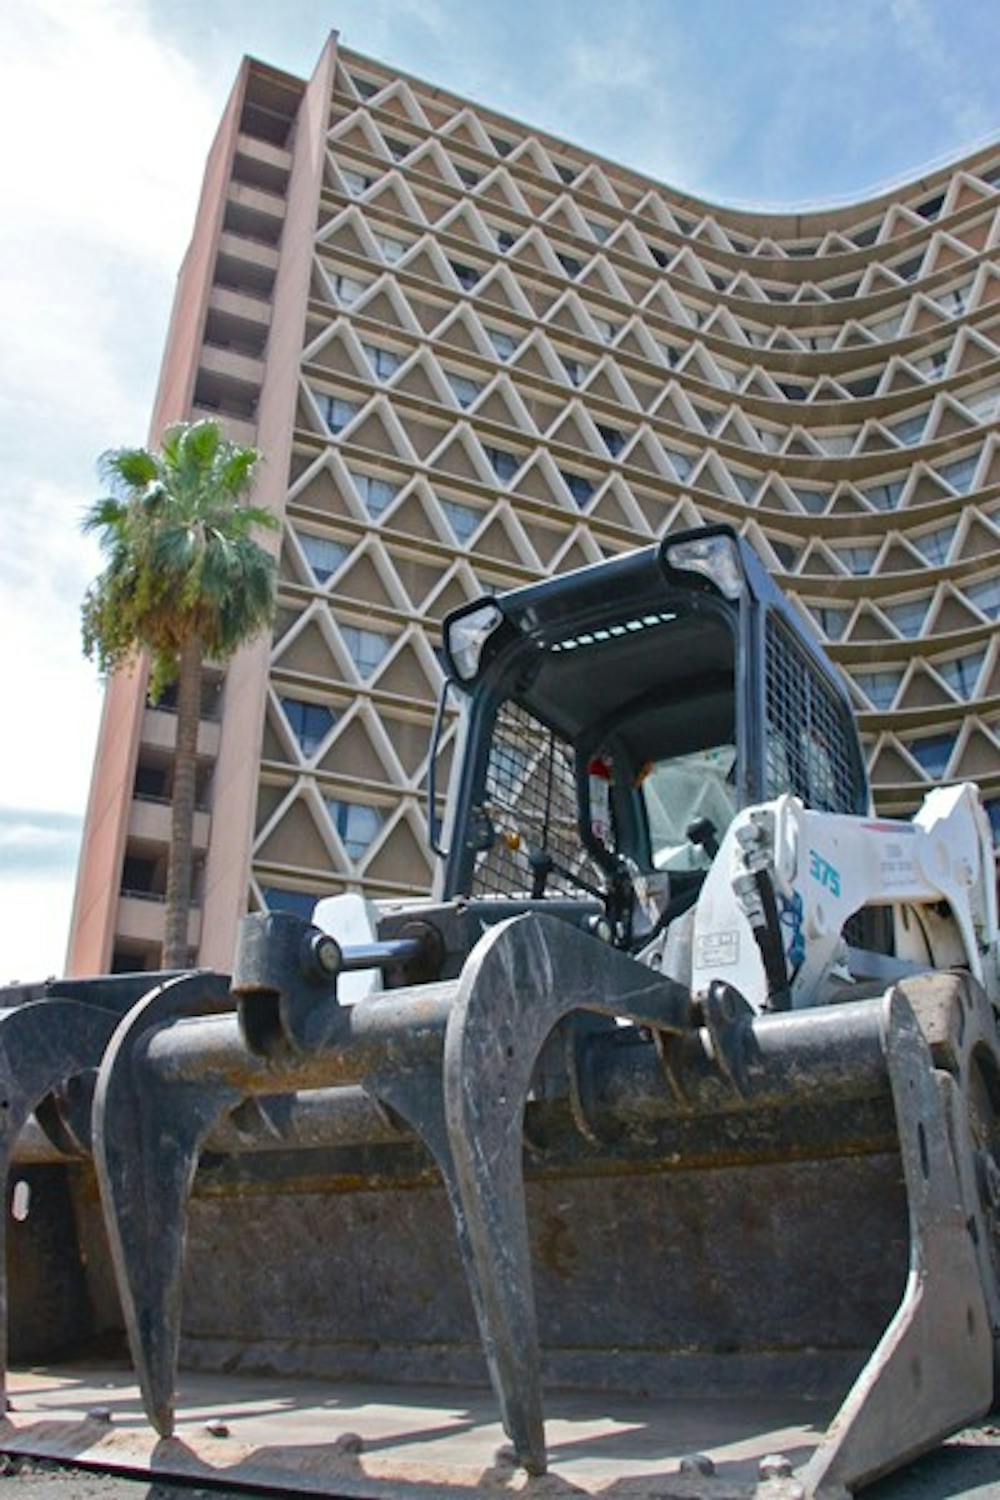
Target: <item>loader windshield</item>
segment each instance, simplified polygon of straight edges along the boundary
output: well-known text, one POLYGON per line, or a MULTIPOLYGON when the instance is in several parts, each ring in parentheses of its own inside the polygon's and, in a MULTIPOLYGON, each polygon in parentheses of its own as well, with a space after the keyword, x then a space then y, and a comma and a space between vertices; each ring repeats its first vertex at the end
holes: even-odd
POLYGON ((652 861, 655 869, 678 873, 707 869, 711 862, 711 855, 704 843, 693 842, 688 831, 693 824, 707 819, 715 838, 721 838, 737 809, 735 784, 736 746, 724 744, 654 762, 642 777, 641 790, 648 822, 652 861))
POLYGON ((683 888, 709 868, 714 839, 723 837, 737 804, 735 630, 725 610, 693 609, 686 598, 667 596, 668 607, 636 617, 628 608, 598 625, 561 631, 555 639, 516 642, 495 669, 508 691, 481 729, 489 747, 473 801, 471 838, 476 851, 467 889, 471 895, 602 898, 627 868, 650 875, 662 871, 683 888), (694 824, 701 824, 707 843, 690 836, 694 824))

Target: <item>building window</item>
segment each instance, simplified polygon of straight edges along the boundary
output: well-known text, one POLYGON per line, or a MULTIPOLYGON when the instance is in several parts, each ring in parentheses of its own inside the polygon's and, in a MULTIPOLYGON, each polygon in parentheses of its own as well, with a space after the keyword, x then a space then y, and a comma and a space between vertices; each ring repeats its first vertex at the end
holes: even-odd
POLYGON ((135 796, 142 799, 168 800, 168 775, 166 766, 144 764, 140 762, 136 767, 133 790, 135 796))
POLYGON ((821 514, 825 509, 829 500, 829 496, 826 492, 798 486, 791 486, 793 493, 808 514, 821 514))
POLYGON ((457 163, 453 163, 455 169, 463 184, 469 187, 475 187, 480 182, 480 177, 478 173, 466 166, 457 163))
POLYGON ((357 75, 350 75, 355 88, 361 98, 365 99, 369 99, 379 92, 382 84, 378 83, 357 75))
POLYGON ((362 343, 362 348, 372 368, 375 377, 380 381, 389 379, 399 368, 402 363, 402 357, 393 350, 379 346, 362 343))
POLYGON ((501 360, 506 361, 512 357, 517 348, 517 340, 507 332, 489 327, 485 330, 496 353, 501 360))
POLYGON ((324 705, 282 696, 280 700, 283 711, 304 755, 309 758, 317 751, 336 721, 336 715, 324 705))
POLYGON ((449 264, 459 283, 465 290, 470 291, 475 287, 481 278, 482 270, 464 263, 449 260, 449 264))
POLYGON ((959 460, 945 464, 937 464, 935 471, 941 478, 959 492, 964 493, 968 491, 973 481, 979 461, 979 453, 977 452, 959 460))
POLYGON ((595 486, 587 477, 573 472, 560 469, 560 474, 577 505, 582 508, 587 504, 594 494, 595 486))
POLYGON ((859 487, 859 491, 869 503, 879 510, 890 510, 896 508, 904 487, 904 479, 893 481, 871 486, 859 487))
POLYGON ((499 155, 502 157, 508 156, 514 148, 512 143, 505 139, 490 135, 489 139, 499 155))
POLYGON ((348 191, 352 196, 359 197, 373 185, 373 179, 355 170, 340 167, 341 176, 348 191))
POLYGON ((319 409, 331 434, 338 434, 350 423, 360 410, 360 406, 343 398, 322 393, 314 393, 319 409))
POLYGON ((872 335, 882 342, 895 339, 902 325, 902 314, 896 314, 864 325, 872 335))
POLYGON ((730 473, 744 501, 750 504, 759 487, 760 483, 760 477, 732 469, 730 473))
POLYGON ((348 555, 349 548, 335 541, 307 532, 296 532, 297 537, 313 573, 318 583, 324 584, 341 565, 348 555))
POLYGON ((617 326, 606 320, 591 313, 591 320, 599 337, 606 343, 610 344, 617 334, 618 330, 617 326))
POLYGON ((580 387, 590 373, 592 367, 584 364, 569 356, 560 355, 561 362, 571 383, 576 387, 580 387))
POLYGON ((392 644, 391 639, 377 632, 344 624, 339 624, 340 632, 351 658, 362 678, 368 678, 378 667, 384 659, 392 644))
POLYGON ((938 194, 920 204, 915 206, 914 211, 922 217, 929 220, 935 218, 938 214, 944 202, 944 194, 938 194))
POLYGON ((611 227, 603 222, 586 219, 587 226, 597 241, 602 244, 607 241, 611 233, 611 227))
POLYGON ((400 260, 409 248, 406 243, 390 236, 375 234, 373 237, 376 245, 384 260, 390 264, 394 264, 400 260))
POLYGON ((1000 799, 993 798, 984 802, 984 808, 990 821, 994 847, 1000 847, 1000 799))
POLYGON ((685 482, 694 468, 694 458, 686 452, 669 448, 663 449, 681 482, 685 482))
POLYGON ((966 299, 971 286, 971 281, 959 287, 953 288, 945 292, 935 293, 935 301, 953 316, 960 316, 966 311, 966 299))
POLYGON ((955 745, 956 737, 953 733, 931 736, 907 743, 906 748, 930 777, 941 778, 945 773, 955 745))
POLYGON ((996 414, 1000 387, 993 388, 979 392, 973 396, 963 397, 963 403, 967 410, 974 415, 977 421, 983 422, 992 421, 996 414))
POLYGON ((379 518, 389 507, 399 493, 399 486, 380 478, 349 469, 351 479, 369 514, 374 519, 379 518))
POLYGON ((447 520, 460 545, 465 546, 479 527, 483 519, 482 513, 474 508, 452 501, 439 498, 439 502, 447 520))
POLYGON ((1000 574, 989 579, 973 584, 964 585, 964 592, 967 598, 989 618, 996 619, 1000 616, 1000 574))
POLYGON ((620 454, 625 445, 626 440, 624 435, 620 430, 598 423, 597 428, 600 435, 611 456, 616 457, 620 454))
POLYGON ((511 452, 493 447, 484 445, 484 452, 502 483, 506 484, 512 479, 520 466, 521 460, 517 455, 511 452))
POLYGON ((856 673, 853 678, 877 711, 881 711, 891 709, 904 674, 900 670, 871 673, 856 673))
POLYGON ((910 446, 920 441, 926 424, 927 410, 918 413, 892 425, 887 425, 887 430, 899 441, 905 445, 910 446))
POLYGON ((884 612, 893 624, 906 638, 915 639, 921 635, 931 598, 930 594, 895 604, 882 606, 884 612))
POLYGON ((833 642, 837 641, 842 637, 850 615, 850 610, 822 605, 809 605, 810 610, 826 639, 833 642))
POLYGON ((557 251, 556 256, 566 273, 570 278, 574 279, 579 275, 583 268, 583 263, 577 258, 563 252, 557 251))
POLYGON ((879 550, 879 546, 865 546, 859 545, 852 547, 838 547, 834 549, 837 555, 854 575, 869 574, 879 550))
POLYGON ((937 672, 960 697, 967 701, 972 699, 985 658, 985 651, 978 651, 941 662, 935 660, 932 664, 937 672))
MULTIPOLYGON (((852 429, 848 431, 835 432, 829 431, 813 431, 812 437, 825 455, 832 457, 848 456, 855 445, 858 430, 852 429)), ((758 428, 757 433, 764 447, 771 451, 776 451, 775 435, 758 428)))
POLYGON ((509 251, 516 242, 517 235, 506 229, 496 229, 495 232, 496 243, 501 253, 505 253, 509 251))
POLYGON ((387 136, 383 136, 386 146, 395 160, 400 161, 410 154, 414 147, 414 143, 397 138, 392 138, 387 136))
POLYGON ((332 822, 350 859, 355 862, 365 854, 382 825, 383 815, 379 809, 369 805, 349 802, 338 799, 325 799, 325 803, 332 822))
POLYGON ((261 887, 261 895, 269 911, 285 911, 293 913, 305 920, 311 921, 314 909, 319 897, 309 893, 271 886, 261 887))
POLYGON ((367 289, 368 284, 346 275, 336 273, 328 275, 328 280, 334 295, 342 305, 348 306, 353 304, 367 289))
POLYGON ((910 539, 932 566, 942 566, 946 564, 957 526, 953 525, 910 537, 910 539))
POLYGON ((157 869, 157 860, 150 858, 146 858, 133 855, 126 855, 122 867, 121 891, 123 895, 147 896, 162 895, 162 891, 157 892, 155 888, 157 869))
POLYGON ((905 281, 909 282, 914 280, 919 274, 923 259, 923 254, 890 265, 886 268, 894 272, 905 281))
POLYGON ((469 407, 481 394, 484 387, 469 377, 445 371, 446 377, 460 406, 464 409, 469 407))
POLYGON ((912 361, 916 369, 924 376, 935 381, 944 378, 951 346, 945 346, 934 351, 927 357, 912 361))

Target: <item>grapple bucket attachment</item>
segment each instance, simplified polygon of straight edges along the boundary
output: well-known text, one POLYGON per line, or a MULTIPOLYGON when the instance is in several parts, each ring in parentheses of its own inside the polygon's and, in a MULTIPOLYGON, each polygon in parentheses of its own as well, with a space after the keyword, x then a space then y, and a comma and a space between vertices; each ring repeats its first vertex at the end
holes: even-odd
MULTIPOLYGON (((996 1127, 1000 1073, 996 1014, 975 987, 956 974, 906 981, 879 998, 760 1017, 720 981, 695 1007, 686 990, 559 919, 523 916, 488 930, 455 979, 391 988, 349 1006, 337 1003, 335 974, 346 962, 315 930, 279 914, 251 921, 233 981, 236 1008, 225 1013, 227 980, 197 973, 164 981, 123 1015, 104 1053, 93 1101, 93 1150, 101 1209, 88 1190, 89 1165, 71 1167, 81 1239, 95 1247, 103 1221, 146 1416, 168 1445, 134 1437, 153 1468, 198 1473, 343 1494, 432 1494, 554 1470, 568 1493, 675 1494, 842 1494, 923 1451, 990 1407, 998 1323, 996 1127), (207 1449, 189 1403, 207 1389, 183 1371, 265 1373, 276 1405, 294 1377, 319 1377, 320 1430, 276 1417, 237 1453, 207 1449), (511 1447, 496 1457, 499 1419, 511 1447)), ((8 1420, 4 1446, 51 1452, 54 1440, 26 1386, 24 1411, 8 1420)), ((73 1427, 96 1463, 124 1442, 73 1427)), ((239 1380, 204 1398, 240 1411, 239 1380)), ((417 961, 402 942, 392 960, 417 961)))

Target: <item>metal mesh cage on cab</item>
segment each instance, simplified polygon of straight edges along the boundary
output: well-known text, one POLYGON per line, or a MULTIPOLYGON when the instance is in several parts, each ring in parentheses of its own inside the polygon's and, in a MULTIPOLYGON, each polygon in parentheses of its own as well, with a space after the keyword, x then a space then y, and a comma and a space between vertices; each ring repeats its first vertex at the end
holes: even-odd
POLYGON ((790 791, 800 797, 807 808, 834 813, 857 813, 860 799, 859 777, 853 747, 853 731, 846 707, 822 679, 804 651, 773 614, 768 614, 766 625, 765 710, 766 757, 765 794, 769 799, 790 791))
MULTIPOLYGON (((484 806, 496 833, 491 847, 476 856, 471 893, 476 896, 506 896, 531 894, 533 878, 529 854, 545 850, 556 863, 574 871, 591 884, 600 885, 601 876, 581 847, 577 830, 577 808, 573 748, 512 700, 506 701, 497 712, 485 778, 484 806)), ((547 895, 577 897, 580 889, 555 870, 546 883, 547 895)))

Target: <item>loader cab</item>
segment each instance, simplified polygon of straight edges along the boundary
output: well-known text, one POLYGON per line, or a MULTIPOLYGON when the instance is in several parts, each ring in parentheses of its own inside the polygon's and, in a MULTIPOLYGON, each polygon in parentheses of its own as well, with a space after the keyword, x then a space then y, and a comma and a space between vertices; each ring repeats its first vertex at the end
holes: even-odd
POLYGON ((675 535, 662 543, 502 595, 485 597, 448 616, 443 629, 448 685, 460 703, 457 746, 444 829, 430 830, 441 860, 438 897, 600 900, 624 945, 658 919, 691 905, 731 818, 741 807, 794 791, 812 808, 845 813, 868 812, 868 790, 849 699, 831 664, 767 575, 754 551, 728 526, 713 526, 675 535))

